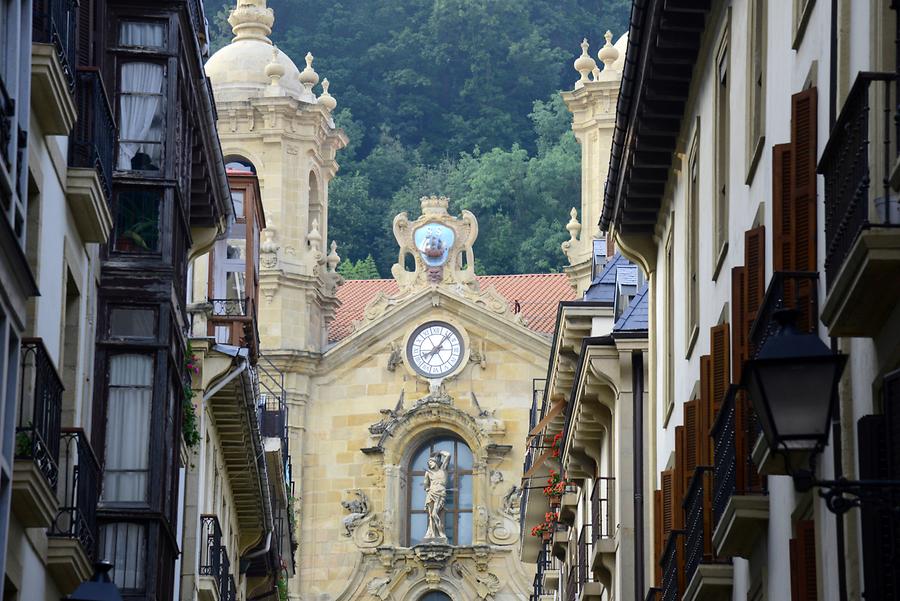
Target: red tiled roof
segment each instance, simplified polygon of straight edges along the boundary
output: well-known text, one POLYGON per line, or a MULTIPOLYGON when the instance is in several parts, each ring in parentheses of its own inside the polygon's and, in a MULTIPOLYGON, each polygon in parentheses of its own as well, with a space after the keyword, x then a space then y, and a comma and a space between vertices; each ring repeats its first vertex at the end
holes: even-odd
MULTIPOLYGON (((574 300, 575 292, 569 284, 567 276, 563 273, 533 274, 476 276, 483 291, 492 287, 507 300, 511 310, 516 311, 516 303, 529 329, 544 334, 552 334, 555 324, 557 306, 560 301, 574 300)), ((389 296, 399 291, 396 281, 392 279, 378 279, 376 280, 349 280, 337 289, 337 297, 342 303, 329 327, 329 341, 339 341, 351 333, 353 322, 361 319, 366 306, 380 291, 389 296)))

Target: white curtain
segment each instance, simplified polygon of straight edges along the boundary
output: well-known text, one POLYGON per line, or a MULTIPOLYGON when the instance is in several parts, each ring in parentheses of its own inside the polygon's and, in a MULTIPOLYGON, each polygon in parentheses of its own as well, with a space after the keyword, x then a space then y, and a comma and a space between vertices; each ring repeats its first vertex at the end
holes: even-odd
POLYGON ((165 26, 161 23, 135 22, 129 22, 127 21, 120 24, 119 41, 120 45, 124 46, 143 47, 162 47, 164 43, 165 26))
POLYGON ((111 358, 109 372, 109 394, 106 433, 106 463, 104 477, 103 500, 109 502, 142 502, 146 500, 149 470, 149 426, 151 418, 152 385, 153 379, 153 359, 145 355, 118 355, 111 358))
POLYGON ((120 142, 118 155, 117 170, 132 170, 132 158, 140 151, 148 152, 157 149, 143 148, 140 141, 162 141, 162 119, 157 119, 157 114, 162 114, 164 71, 163 65, 152 63, 125 63, 121 68, 119 133, 120 142))
POLYGON ((101 525, 100 540, 100 556, 114 563, 112 579, 119 588, 130 589, 142 589, 144 585, 147 556, 146 534, 143 525, 139 524, 121 522, 101 525))

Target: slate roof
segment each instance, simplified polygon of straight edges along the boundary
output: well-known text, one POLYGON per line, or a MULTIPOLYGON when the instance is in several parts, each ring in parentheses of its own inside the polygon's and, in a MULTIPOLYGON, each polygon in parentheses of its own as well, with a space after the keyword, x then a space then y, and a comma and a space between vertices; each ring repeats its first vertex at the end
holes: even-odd
MULTIPOLYGON (((554 331, 558 302, 575 300, 575 292, 564 273, 547 274, 529 274, 477 276, 482 290, 493 288, 508 301, 511 310, 516 311, 516 303, 529 329, 548 336, 554 331)), ((328 342, 336 342, 351 334, 353 322, 361 319, 366 306, 380 291, 388 295, 396 294, 399 289, 395 280, 391 279, 349 280, 338 288, 337 296, 341 303, 329 327, 328 342)))
POLYGON ((647 333, 649 321, 648 317, 649 305, 648 284, 645 282, 640 290, 633 298, 613 327, 613 335, 647 333))
MULTIPOLYGON (((607 302, 611 305, 615 303, 617 292, 617 280, 620 267, 627 267, 633 265, 617 251, 607 263, 599 274, 594 279, 584 294, 584 300, 588 301, 603 302, 607 302)), ((634 273, 635 283, 637 275, 636 269, 634 273)))

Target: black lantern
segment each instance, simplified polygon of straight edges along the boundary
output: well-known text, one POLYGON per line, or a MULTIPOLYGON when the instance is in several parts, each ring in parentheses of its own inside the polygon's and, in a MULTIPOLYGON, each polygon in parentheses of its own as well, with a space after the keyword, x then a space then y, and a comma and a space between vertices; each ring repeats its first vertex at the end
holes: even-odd
POLYGON ((797 314, 795 310, 778 310, 773 316, 780 326, 778 331, 764 342, 755 359, 749 360, 744 370, 743 385, 747 388, 769 445, 774 450, 819 450, 827 444, 838 383, 847 359, 846 355, 833 353, 816 334, 799 333, 794 326, 797 314))
POLYGON ((63 601, 122 601, 122 597, 116 584, 110 580, 109 572, 113 568, 113 564, 107 561, 100 561, 94 564, 95 571, 91 579, 80 584, 74 592, 70 595, 65 597, 63 601))

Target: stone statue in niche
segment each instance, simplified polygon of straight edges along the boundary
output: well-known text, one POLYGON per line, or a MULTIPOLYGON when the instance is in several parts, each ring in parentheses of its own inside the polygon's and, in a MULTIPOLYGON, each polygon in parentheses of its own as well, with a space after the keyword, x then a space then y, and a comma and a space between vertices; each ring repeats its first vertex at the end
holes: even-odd
POLYGON ((450 453, 446 451, 439 451, 432 454, 428 461, 424 482, 424 487, 426 492, 425 509, 428 521, 423 543, 437 543, 446 544, 447 540, 443 523, 443 514, 446 496, 447 471, 450 460, 450 453))

